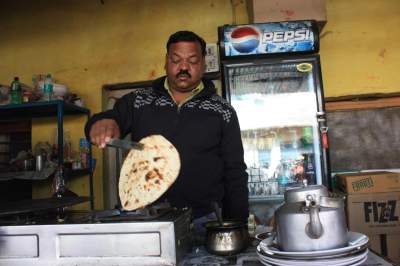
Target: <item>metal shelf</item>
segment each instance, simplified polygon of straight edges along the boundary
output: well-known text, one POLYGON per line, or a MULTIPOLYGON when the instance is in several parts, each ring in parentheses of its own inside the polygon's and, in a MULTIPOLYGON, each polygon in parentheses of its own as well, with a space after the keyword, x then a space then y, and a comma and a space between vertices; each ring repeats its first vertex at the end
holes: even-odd
MULTIPOLYGON (((64 135, 63 125, 64 115, 86 115, 88 120, 90 116, 90 110, 70 103, 67 103, 62 100, 54 100, 50 101, 45 101, 26 103, 18 104, 0 105, 0 122, 6 121, 25 120, 29 120, 33 118, 57 117, 57 121, 58 151, 58 165, 61 166, 64 164, 63 152, 63 133, 64 135)), ((76 177, 85 175, 89 175, 90 187, 90 206, 92 210, 94 209, 93 192, 94 194, 93 185, 93 172, 89 169, 92 169, 91 162, 92 162, 91 147, 89 143, 89 168, 70 171, 65 172, 72 177, 76 177)))
POLYGON ((66 175, 67 175, 69 179, 76 177, 87 175, 89 175, 91 172, 89 168, 85 168, 87 169, 65 169, 66 175))
MULTIPOLYGON (((0 181, 4 181, 12 179, 29 180, 34 181, 41 180, 45 180, 54 177, 54 173, 53 173, 48 176, 44 175, 46 174, 42 172, 28 171, 14 171, 12 172, 0 172, 0 181)), ((86 168, 87 169, 65 169, 64 171, 66 178, 67 176, 67 181, 75 178, 76 177, 80 177, 86 175, 90 175, 91 173, 90 169, 86 168)))
POLYGON ((18 104, 0 105, 0 120, 3 121, 21 119, 35 118, 40 117, 54 117, 61 109, 64 115, 69 115, 86 114, 90 114, 89 109, 77 106, 73 104, 67 103, 61 100, 53 100, 49 101, 26 103, 18 104))

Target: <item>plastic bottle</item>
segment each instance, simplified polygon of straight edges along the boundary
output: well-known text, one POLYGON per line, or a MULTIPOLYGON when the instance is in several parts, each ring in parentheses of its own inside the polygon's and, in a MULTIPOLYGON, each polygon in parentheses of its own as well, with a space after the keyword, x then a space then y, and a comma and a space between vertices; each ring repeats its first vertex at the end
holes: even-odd
POLYGON ((11 103, 14 104, 20 104, 22 101, 22 91, 18 76, 17 78, 16 76, 11 84, 11 92, 10 90, 11 98, 11 103))
MULTIPOLYGON (((56 170, 54 174, 53 185, 53 197, 60 199, 64 198, 65 197, 66 191, 65 179, 63 167, 62 165, 59 165, 56 170)), ((65 211, 66 207, 61 207, 56 209, 56 213, 57 221, 59 222, 63 222, 65 218, 65 211)))
POLYGON ((88 168, 89 166, 89 143, 85 138, 81 138, 80 141, 80 152, 81 164, 82 168, 88 168))
POLYGON ((65 186, 64 173, 63 166, 58 166, 56 171, 54 175, 53 184, 53 188, 54 196, 58 198, 62 198, 65 191, 65 186))
POLYGON ((44 101, 48 101, 52 100, 53 90, 53 80, 51 74, 47 74, 44 84, 43 93, 44 93, 43 98, 44 101))

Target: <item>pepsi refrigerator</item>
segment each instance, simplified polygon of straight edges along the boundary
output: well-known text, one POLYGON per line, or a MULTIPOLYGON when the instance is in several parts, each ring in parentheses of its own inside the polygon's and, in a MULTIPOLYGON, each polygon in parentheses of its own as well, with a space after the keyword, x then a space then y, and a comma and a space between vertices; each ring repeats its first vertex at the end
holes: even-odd
POLYGON ((284 190, 306 184, 323 184, 329 187, 329 181, 328 144, 320 63, 318 29, 315 21, 293 21, 289 22, 277 22, 247 25, 226 25, 218 28, 223 95, 235 109, 239 120, 244 150, 244 156, 249 176, 248 183, 250 207, 255 203, 270 201, 283 201, 284 190))

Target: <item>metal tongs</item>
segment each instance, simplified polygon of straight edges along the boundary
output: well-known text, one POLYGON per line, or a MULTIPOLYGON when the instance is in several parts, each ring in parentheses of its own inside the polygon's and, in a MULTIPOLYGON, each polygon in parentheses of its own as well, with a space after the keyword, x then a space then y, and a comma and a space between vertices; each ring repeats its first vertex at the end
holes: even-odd
MULTIPOLYGON (((109 142, 105 145, 108 147, 112 147, 117 148, 116 153, 116 158, 115 156, 116 162, 116 168, 117 184, 119 181, 120 172, 121 166, 121 160, 124 156, 125 155, 121 154, 121 150, 126 150, 128 151, 132 149, 141 150, 145 149, 144 148, 144 144, 127 140, 124 140, 111 138, 109 142)), ((120 197, 117 197, 118 205, 120 208, 121 206, 120 197)), ((120 210, 114 210, 114 215, 118 215, 119 211, 120 210)), ((118 194, 118 186, 117 188, 117 196, 118 194)))
POLYGON ((118 148, 120 149, 129 150, 133 149, 142 150, 144 149, 144 144, 127 140, 115 139, 112 138, 105 146, 118 148))

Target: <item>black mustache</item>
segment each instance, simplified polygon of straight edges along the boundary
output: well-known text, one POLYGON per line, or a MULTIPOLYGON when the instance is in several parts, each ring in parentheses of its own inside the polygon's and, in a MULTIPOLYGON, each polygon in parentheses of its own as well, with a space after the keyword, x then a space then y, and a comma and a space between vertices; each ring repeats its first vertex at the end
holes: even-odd
POLYGON ((182 75, 187 75, 190 79, 191 77, 191 76, 189 72, 187 71, 189 70, 180 70, 177 74, 176 76, 177 78, 182 75))

